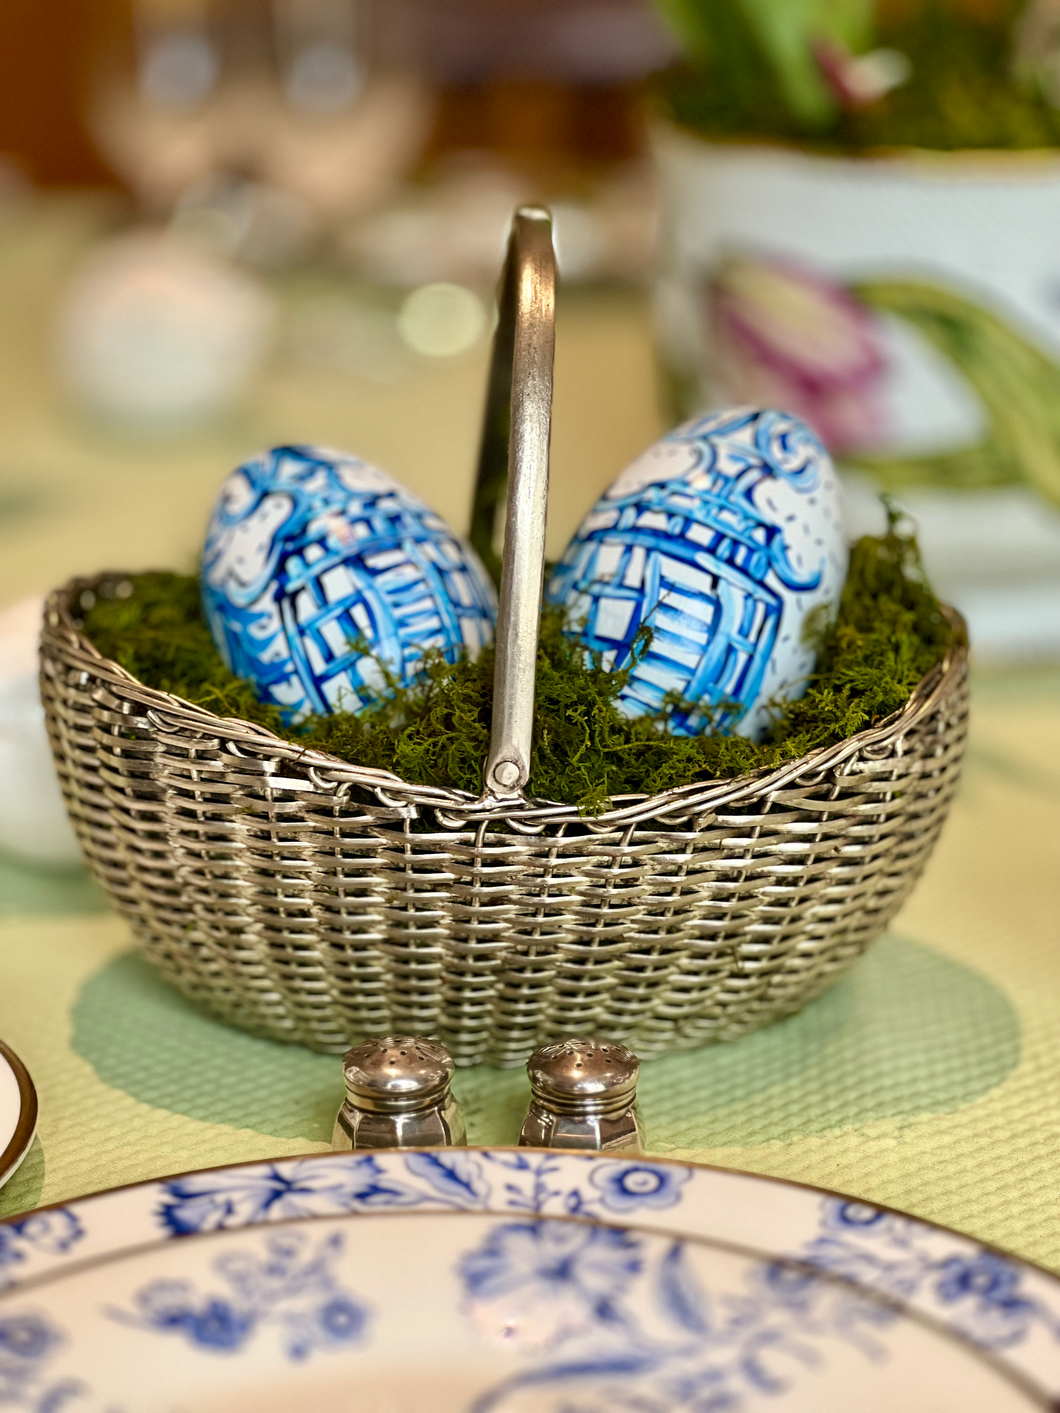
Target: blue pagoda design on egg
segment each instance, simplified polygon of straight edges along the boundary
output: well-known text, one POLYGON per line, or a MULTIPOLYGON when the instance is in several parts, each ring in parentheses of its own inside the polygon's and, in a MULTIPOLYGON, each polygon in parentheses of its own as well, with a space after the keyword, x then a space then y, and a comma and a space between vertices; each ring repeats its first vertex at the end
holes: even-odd
POLYGON ((584 520, 548 584, 548 599, 565 606, 570 630, 609 667, 624 668, 640 653, 617 705, 629 716, 658 712, 676 697, 690 706, 671 715, 667 729, 688 735, 710 729, 759 734, 769 720, 765 702, 776 695, 797 695, 813 665, 813 653, 802 641, 802 628, 809 609, 838 597, 846 567, 834 471, 825 450, 804 424, 784 413, 743 409, 697 419, 675 430, 626 470, 584 520), (638 632, 646 623, 653 632, 649 648, 635 647, 638 632))
POLYGON ((355 711, 387 689, 387 673, 402 684, 413 680, 428 650, 439 650, 452 662, 464 648, 473 655, 493 637, 496 608, 493 587, 473 551, 421 501, 379 469, 346 454, 309 446, 282 446, 255 457, 235 470, 224 483, 207 534, 201 577, 203 607, 217 646, 232 672, 253 682, 261 698, 279 705, 289 720, 337 710, 355 711))

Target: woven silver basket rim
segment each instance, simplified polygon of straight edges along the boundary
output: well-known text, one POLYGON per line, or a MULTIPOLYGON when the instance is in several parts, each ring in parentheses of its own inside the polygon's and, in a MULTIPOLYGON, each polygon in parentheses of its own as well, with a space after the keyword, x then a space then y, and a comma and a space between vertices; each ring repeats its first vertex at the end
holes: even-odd
POLYGON ((172 726, 224 740, 234 757, 245 751, 296 764, 327 790, 346 785, 373 792, 381 804, 413 816, 429 808, 445 826, 456 829, 484 821, 502 821, 518 831, 537 833, 553 825, 577 824, 602 834, 618 827, 654 822, 676 824, 724 806, 782 791, 796 779, 806 785, 809 775, 842 774, 843 763, 855 756, 885 755, 895 742, 941 705, 966 674, 968 654, 966 623, 958 611, 943 604, 942 610, 955 632, 942 661, 919 681, 905 705, 879 722, 837 742, 781 764, 732 777, 697 781, 653 795, 613 796, 611 808, 589 816, 570 803, 540 799, 491 801, 462 790, 407 781, 392 772, 353 764, 331 754, 287 740, 266 727, 237 717, 227 717, 146 684, 100 652, 83 631, 71 608, 87 594, 106 597, 134 577, 130 572, 107 571, 88 577, 74 577, 47 597, 41 646, 60 650, 67 663, 120 687, 124 698, 138 703, 154 726, 172 726))

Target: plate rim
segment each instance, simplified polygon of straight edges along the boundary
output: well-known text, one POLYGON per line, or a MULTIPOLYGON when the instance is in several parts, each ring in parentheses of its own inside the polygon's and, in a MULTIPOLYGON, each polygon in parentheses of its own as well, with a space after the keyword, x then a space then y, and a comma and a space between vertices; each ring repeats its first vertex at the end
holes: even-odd
POLYGON ((0 1186, 4 1185, 15 1173, 28 1152, 36 1132, 39 1105, 36 1090, 27 1067, 10 1046, 0 1039, 0 1057, 9 1067, 14 1075, 19 1094, 20 1108, 14 1132, 10 1141, 0 1154, 0 1186))
MULTIPOLYGON (((1056 1285, 1060 1294, 1060 1272, 973 1234, 874 1199, 791 1178, 721 1165, 652 1155, 648 1152, 608 1152, 601 1150, 586 1150, 543 1148, 510 1144, 471 1144, 452 1147, 447 1145, 419 1147, 353 1150, 321 1150, 238 1161, 166 1173, 69 1197, 0 1218, 0 1227, 22 1221, 37 1213, 66 1209, 72 1205, 202 1174, 265 1167, 272 1164, 343 1158, 359 1152, 362 1156, 444 1152, 469 1153, 511 1152, 515 1154, 550 1153, 560 1156, 622 1162, 639 1161, 685 1169, 693 1169, 789 1187, 820 1196, 868 1205, 886 1214, 915 1221, 945 1235, 974 1243, 982 1249, 1006 1260, 1016 1262, 1056 1285)), ((199 1233, 189 1233, 176 1238, 182 1240, 199 1233)), ((11 1053, 0 1040, 0 1050, 11 1053)))
MULTIPOLYGON (((422 1221, 446 1218, 461 1218, 493 1223, 511 1221, 543 1223, 556 1222, 594 1228, 611 1228, 665 1241, 678 1241, 739 1258, 751 1263, 783 1265, 887 1310, 900 1320, 905 1320, 991 1369, 997 1376, 1024 1395, 1042 1413, 1054 1413, 1058 1405, 1047 1390, 1033 1383, 1026 1373, 1010 1364, 998 1351, 982 1346, 895 1296, 862 1285, 854 1279, 816 1268, 810 1263, 780 1252, 769 1255, 730 1239, 667 1228, 646 1227, 633 1222, 611 1222, 592 1215, 577 1213, 517 1214, 475 1210, 417 1211, 317 1214, 251 1226, 219 1228, 187 1234, 177 1239, 181 1249, 189 1241, 194 1249, 222 1240, 234 1240, 255 1232, 273 1232, 332 1223, 344 1227, 368 1220, 392 1221, 397 1217, 422 1221)), ((141 1243, 134 1247, 99 1253, 72 1264, 71 1268, 46 1271, 22 1284, 0 1289, 0 1307, 19 1298, 40 1301, 47 1291, 72 1278, 146 1255, 169 1251, 174 1243, 166 1240, 141 1243)))

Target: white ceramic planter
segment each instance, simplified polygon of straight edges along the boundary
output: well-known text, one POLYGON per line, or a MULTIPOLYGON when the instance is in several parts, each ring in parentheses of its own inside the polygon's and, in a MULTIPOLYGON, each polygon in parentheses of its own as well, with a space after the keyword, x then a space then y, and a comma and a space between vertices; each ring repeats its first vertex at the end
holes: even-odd
POLYGON ((875 493, 892 488, 917 519, 928 568, 941 594, 966 612, 980 655, 1009 659, 1060 652, 1060 154, 916 153, 853 160, 754 145, 712 143, 663 125, 654 133, 664 212, 656 306, 662 356, 686 411, 732 401, 773 402, 808 418, 845 467, 851 533, 869 530, 883 516, 875 493))

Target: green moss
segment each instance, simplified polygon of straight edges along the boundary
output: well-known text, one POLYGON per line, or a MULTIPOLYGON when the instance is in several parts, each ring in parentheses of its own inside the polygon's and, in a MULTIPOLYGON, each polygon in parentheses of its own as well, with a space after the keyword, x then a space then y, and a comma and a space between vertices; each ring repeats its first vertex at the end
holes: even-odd
MULTIPOLYGON (((780 708, 770 739, 758 744, 736 735, 671 736, 665 732, 665 717, 626 719, 615 706, 629 671, 607 672, 565 636, 559 610, 544 612, 538 658, 533 767, 529 789, 535 796, 575 803, 586 812, 598 811, 614 795, 659 791, 699 780, 732 776, 800 757, 813 748, 838 742, 901 708, 919 679, 941 660, 953 633, 922 573, 915 540, 892 525, 886 536, 863 538, 853 547, 848 577, 834 622, 816 624, 817 670, 803 698, 780 708)), ((439 655, 430 656, 415 687, 390 691, 361 712, 311 718, 299 728, 285 728, 277 709, 258 703, 249 684, 232 676, 220 661, 201 612, 196 578, 169 573, 135 576, 127 598, 101 598, 85 611, 84 630, 100 650, 149 686, 168 691, 216 712, 261 723, 287 737, 360 765, 392 770, 408 780, 478 792, 491 730, 493 652, 449 664, 439 655)))
POLYGON ((892 147, 916 147, 933 150, 1045 148, 1060 145, 1060 113, 1035 93, 1019 88, 1012 79, 1009 37, 1006 26, 969 22, 950 13, 945 6, 930 3, 917 7, 912 17, 878 21, 873 44, 901 51, 911 62, 911 78, 878 102, 861 109, 836 112, 826 127, 807 128, 788 104, 767 65, 720 62, 710 67, 688 67, 663 79, 659 92, 675 120, 710 137, 809 142, 824 151, 859 151, 892 147))

